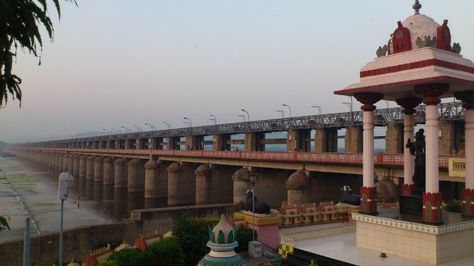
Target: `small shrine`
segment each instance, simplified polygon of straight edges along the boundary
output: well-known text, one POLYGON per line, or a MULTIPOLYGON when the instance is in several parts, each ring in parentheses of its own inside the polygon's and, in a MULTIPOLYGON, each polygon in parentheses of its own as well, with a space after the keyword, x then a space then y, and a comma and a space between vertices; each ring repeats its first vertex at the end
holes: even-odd
POLYGON ((208 241, 207 246, 211 249, 210 252, 203 257, 198 264, 198 266, 243 266, 247 264, 243 260, 234 250, 238 245, 238 243, 235 238, 236 237, 236 233, 234 229, 227 221, 224 215, 221 215, 219 222, 212 230, 209 227, 209 236, 210 240, 208 241))
POLYGON ((356 222, 356 238, 357 246, 395 254, 428 263, 442 263, 454 258, 460 258, 474 252, 474 248, 468 244, 470 236, 474 235, 474 222, 467 220, 458 224, 443 224, 441 209, 442 197, 439 187, 439 113, 438 106, 442 98, 454 97, 463 102, 464 106, 465 132, 465 189, 463 195, 463 215, 472 218, 474 210, 474 63, 461 55, 461 44, 452 41, 451 32, 446 19, 439 25, 434 19, 420 13, 422 6, 418 0, 413 4, 414 14, 395 24, 395 28, 387 43, 379 47, 376 51, 377 58, 365 65, 360 72, 360 81, 341 90, 336 90, 335 94, 355 97, 362 104, 363 118, 363 184, 360 191, 361 197, 360 214, 353 214, 353 218, 356 222), (376 187, 374 175, 374 116, 375 104, 381 100, 394 101, 403 108, 404 144, 404 180, 401 189, 400 206, 400 217, 384 217, 378 210, 376 202, 376 187), (425 129, 414 134, 414 114, 420 103, 424 103, 425 129), (419 219, 406 219, 406 214, 419 215, 419 219), (377 238, 368 237, 373 230, 378 232, 377 238), (448 251, 442 247, 452 247, 448 251))

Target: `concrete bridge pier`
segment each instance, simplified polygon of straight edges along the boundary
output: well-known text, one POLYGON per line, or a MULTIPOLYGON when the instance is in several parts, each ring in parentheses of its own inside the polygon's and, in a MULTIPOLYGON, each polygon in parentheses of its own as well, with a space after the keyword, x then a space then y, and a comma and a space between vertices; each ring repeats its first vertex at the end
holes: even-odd
POLYGON ((73 189, 78 192, 79 192, 79 184, 80 180, 79 173, 79 168, 80 160, 78 155, 74 155, 72 158, 73 163, 72 168, 72 173, 74 180, 74 184, 73 189))
POLYGON ((309 202, 307 196, 309 184, 309 178, 305 171, 299 170, 289 176, 285 184, 287 191, 287 205, 297 205, 309 202))
POLYGON ((212 175, 211 184, 211 199, 210 204, 228 203, 233 203, 233 181, 232 177, 234 173, 238 170, 236 167, 226 166, 213 165, 211 168, 211 177, 212 175))
POLYGON ((215 134, 217 135, 213 135, 213 150, 216 151, 220 151, 231 150, 231 147, 230 142, 231 138, 230 134, 215 134))
POLYGON ((114 166, 113 161, 111 157, 106 157, 103 161, 103 200, 105 204, 109 204, 108 203, 113 201, 114 199, 114 166))
POLYGON ((359 126, 352 126, 346 128, 345 141, 345 152, 348 153, 361 153, 362 151, 362 128, 359 126))
POLYGON ((149 160, 145 165, 145 185, 144 204, 145 208, 151 208, 162 207, 166 206, 167 202, 167 188, 168 184, 167 177, 167 173, 165 168, 162 163, 154 160, 149 160))
POLYGON ((86 157, 85 155, 81 155, 79 158, 79 191, 81 198, 85 198, 86 196, 86 157))
POLYGON ((68 157, 67 167, 67 171, 71 174, 73 174, 73 169, 74 155, 70 154, 68 157))
POLYGON ((127 217, 127 192, 128 174, 127 159, 119 158, 114 161, 114 210, 115 214, 119 217, 127 217))
POLYGON ((236 208, 236 210, 239 210, 243 208, 246 201, 246 193, 249 188, 249 179, 251 174, 250 170, 246 167, 242 167, 244 168, 239 169, 234 173, 232 177, 233 183, 233 203, 236 208))
POLYGON ((315 131, 314 141, 315 143, 315 153, 332 152, 336 152, 338 151, 338 147, 337 143, 338 137, 337 128, 316 128, 315 131))
POLYGON ((62 166, 62 155, 58 153, 55 156, 55 163, 53 171, 55 171, 56 172, 61 170, 62 166))
POLYGON ((183 164, 175 162, 171 164, 168 168, 168 206, 195 205, 196 180, 192 164, 183 164))
POLYGON ((69 156, 68 154, 64 154, 62 157, 62 166, 60 172, 63 172, 68 171, 68 166, 69 156))
POLYGON ((245 133, 244 144, 244 151, 265 151, 265 145, 261 143, 263 142, 261 141, 265 139, 265 133, 261 132, 252 132, 248 133, 245 133))
POLYGON ((103 161, 102 157, 97 156, 94 160, 94 177, 93 182, 94 180, 93 187, 93 199, 96 201, 102 201, 103 185, 103 161))
POLYGON ((311 129, 290 129, 289 131, 288 129, 287 142, 287 151, 291 151, 310 152, 311 150, 311 129))
POLYGON ((195 196, 196 194, 195 204, 198 205, 203 205, 210 204, 211 202, 211 193, 215 193, 217 191, 210 191, 213 189, 211 188, 212 182, 212 176, 211 167, 207 164, 202 164, 195 170, 196 180, 196 189, 195 196))
POLYGON ((128 210, 130 211, 136 209, 142 208, 144 204, 144 187, 145 181, 144 170, 144 166, 143 162, 139 159, 133 159, 128 162, 128 175, 127 184, 128 210))
POLYGON ((406 143, 404 145, 403 140, 403 124, 395 123, 389 123, 387 126, 385 141, 385 153, 389 153, 393 154, 398 153, 403 153, 404 147, 406 143))
POLYGON ((94 157, 92 156, 88 156, 86 159, 86 184, 85 189, 86 193, 86 198, 87 200, 91 200, 93 199, 94 173, 94 157))

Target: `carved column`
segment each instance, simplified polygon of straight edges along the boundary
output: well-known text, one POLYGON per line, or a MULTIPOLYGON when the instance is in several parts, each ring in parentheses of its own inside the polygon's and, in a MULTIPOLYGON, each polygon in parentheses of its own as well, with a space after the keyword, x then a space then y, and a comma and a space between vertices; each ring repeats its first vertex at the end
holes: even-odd
POLYGON ((360 93, 355 95, 356 99, 363 104, 361 108, 363 112, 363 186, 361 189, 361 206, 360 213, 373 214, 377 213, 376 196, 376 192, 374 176, 374 116, 373 112, 376 108, 374 104, 384 97, 382 94, 374 93, 360 93))
POLYGON ((414 157, 411 153, 409 148, 406 147, 408 140, 414 141, 414 115, 416 106, 420 104, 422 100, 419 98, 405 98, 401 99, 398 99, 397 102, 403 109, 404 117, 404 134, 403 138, 404 142, 403 144, 404 158, 404 183, 401 188, 401 195, 411 195, 413 188, 413 177, 415 170, 415 164, 414 157))
POLYGON ((441 206, 442 197, 439 191, 439 162, 438 121, 439 117, 438 110, 438 105, 440 102, 440 96, 448 90, 449 86, 445 84, 426 84, 428 85, 417 86, 415 89, 418 94, 423 96, 423 102, 426 106, 425 143, 426 173, 426 180, 425 191, 422 197, 423 206, 422 215, 422 221, 428 223, 437 224, 442 223, 441 206))
POLYGON ((469 91, 465 92, 461 92, 456 94, 457 98, 463 101, 465 110, 465 188, 463 194, 463 215, 467 217, 474 217, 474 91, 469 91))

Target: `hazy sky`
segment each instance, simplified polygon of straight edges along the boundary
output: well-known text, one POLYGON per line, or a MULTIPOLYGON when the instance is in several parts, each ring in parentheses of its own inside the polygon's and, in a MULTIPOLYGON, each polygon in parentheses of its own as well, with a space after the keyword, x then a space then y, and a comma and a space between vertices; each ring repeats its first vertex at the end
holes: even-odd
MULTIPOLYGON (((240 110, 245 107, 253 120, 279 117, 278 110, 284 102, 292 107, 294 116, 314 113, 313 105, 321 105, 324 112, 346 111, 347 107, 341 104, 347 98, 333 95, 333 91, 358 81, 359 69, 374 58, 377 47, 386 43, 397 22, 413 14, 412 0, 383 1, 311 0, 286 1, 272 0, 186 0, 139 0, 78 0, 79 7, 63 2, 63 17, 56 25, 55 42, 45 44, 40 67, 37 59, 27 54, 19 56, 13 69, 23 78, 22 86, 24 97, 21 109, 13 100, 0 113, 0 140, 11 142, 32 140, 96 130, 137 126, 145 128, 144 123, 148 122, 164 129, 164 119, 175 127, 183 127, 183 116, 191 117, 194 125, 210 124, 209 114, 216 115, 219 123, 239 121, 240 110)), ((448 18, 454 42, 461 42, 463 56, 474 60, 474 16, 474 0, 424 0, 421 12, 432 17, 439 23, 448 18)))

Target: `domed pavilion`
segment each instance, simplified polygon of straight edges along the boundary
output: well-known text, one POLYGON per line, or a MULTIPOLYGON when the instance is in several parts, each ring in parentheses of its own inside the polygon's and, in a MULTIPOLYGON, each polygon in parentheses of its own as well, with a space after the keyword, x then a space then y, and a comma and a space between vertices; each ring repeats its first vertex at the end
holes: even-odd
POLYGON ((340 95, 353 96, 362 104, 363 118, 363 185, 361 189, 361 213, 372 214, 377 213, 374 173, 374 116, 375 104, 381 100, 394 101, 404 109, 404 143, 414 140, 414 118, 415 108, 421 104, 425 103, 425 177, 420 183, 413 179, 415 168, 415 162, 409 148, 404 148, 404 183, 402 189, 402 195, 411 195, 414 189, 420 190, 422 222, 432 224, 442 224, 441 207, 442 197, 439 190, 439 182, 438 105, 443 97, 455 97, 463 102, 465 110, 466 168, 464 199, 464 215, 473 217, 474 211, 474 63, 461 55, 461 45, 453 41, 447 19, 439 24, 428 16, 420 14, 421 4, 417 0, 413 6, 415 14, 397 23, 388 43, 377 48, 377 58, 364 66, 360 72, 360 81, 334 93, 340 95))

